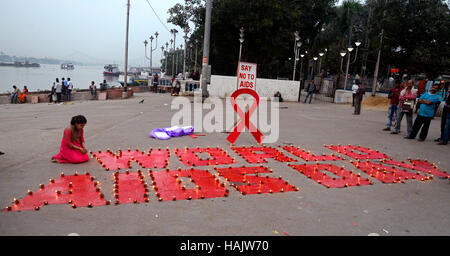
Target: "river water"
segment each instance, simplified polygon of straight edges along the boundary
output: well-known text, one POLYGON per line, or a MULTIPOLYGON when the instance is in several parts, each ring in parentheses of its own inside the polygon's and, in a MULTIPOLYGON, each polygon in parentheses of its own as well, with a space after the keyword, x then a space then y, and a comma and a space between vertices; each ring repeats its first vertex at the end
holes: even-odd
POLYGON ((70 77, 72 82, 73 82, 74 88, 83 89, 87 89, 91 83, 91 81, 94 81, 98 89, 104 78, 110 86, 121 86, 117 81, 119 76, 112 77, 110 76, 103 76, 104 66, 83 66, 75 65, 75 70, 64 70, 60 68, 60 65, 41 64, 40 68, 6 67, 0 66, 0 93, 7 93, 13 90, 12 86, 15 85, 21 90, 25 84, 30 91, 50 90, 56 78, 59 78, 60 82, 62 77, 66 78, 70 77))

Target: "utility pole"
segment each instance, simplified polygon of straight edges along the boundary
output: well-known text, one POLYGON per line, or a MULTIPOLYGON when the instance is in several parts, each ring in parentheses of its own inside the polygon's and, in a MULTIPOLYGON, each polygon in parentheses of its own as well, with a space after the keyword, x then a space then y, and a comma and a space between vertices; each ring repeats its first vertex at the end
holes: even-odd
MULTIPOLYGON (((380 35, 380 39, 378 55, 376 64, 372 86, 372 96, 375 96, 376 94, 376 88, 378 76, 380 60, 382 45, 383 38, 384 34, 384 28, 382 28, 380 35)), ((383 13, 383 21, 386 14, 386 8, 383 13)), ((386 0, 385 3, 385 9, 388 2, 388 0, 386 0)))
POLYGON ((125 61, 124 86, 124 91, 122 94, 122 98, 127 98, 127 78, 128 60, 128 41, 129 23, 129 16, 130 4, 130 0, 128 0, 127 3, 127 14, 126 27, 126 31, 125 50, 125 61))
POLYGON ((175 53, 176 37, 176 33, 179 32, 175 29, 172 29, 171 31, 173 35, 174 39, 173 37, 173 47, 172 64, 172 76, 176 75, 175 72, 175 53))
POLYGON ((206 0, 206 6, 205 25, 204 38, 203 53, 202 76, 201 83, 202 97, 203 99, 208 97, 209 95, 207 89, 207 71, 209 59, 210 37, 211 22, 212 0, 206 0))

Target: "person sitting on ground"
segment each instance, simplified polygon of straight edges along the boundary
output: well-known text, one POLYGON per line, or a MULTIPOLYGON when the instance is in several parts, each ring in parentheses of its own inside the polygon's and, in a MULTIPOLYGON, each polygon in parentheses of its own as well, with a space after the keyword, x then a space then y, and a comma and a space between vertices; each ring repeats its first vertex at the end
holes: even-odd
POLYGON ((439 89, 439 84, 434 84, 430 92, 425 93, 417 100, 421 105, 417 116, 415 120, 411 134, 406 139, 414 139, 417 135, 420 129, 421 129, 418 141, 424 141, 428 134, 428 130, 432 119, 434 115, 434 104, 439 101, 439 97, 436 93, 439 89))
POLYGON ((20 92, 20 90, 15 86, 17 85, 13 85, 13 89, 14 89, 11 95, 11 104, 16 104, 18 103, 18 99, 20 92))
POLYGON ((26 101, 27 96, 29 91, 28 92, 27 86, 24 86, 24 87, 21 94, 18 97, 19 103, 25 103, 26 101))
POLYGON ((277 91, 274 96, 276 99, 277 97, 279 102, 283 102, 283 99, 280 92, 278 91, 277 91))
POLYGON ((395 80, 395 86, 390 91, 388 97, 390 100, 390 102, 388 110, 388 118, 387 127, 382 130, 385 131, 390 131, 392 125, 394 124, 397 117, 397 112, 399 101, 400 92, 402 91, 401 85, 401 81, 399 80, 395 80))
POLYGON ((89 155, 87 154, 88 150, 86 148, 84 138, 84 128, 88 120, 82 115, 78 115, 73 117, 72 118, 70 124, 64 131, 63 137, 61 142, 60 151, 58 154, 52 157, 52 162, 65 163, 81 163, 89 161, 89 155))

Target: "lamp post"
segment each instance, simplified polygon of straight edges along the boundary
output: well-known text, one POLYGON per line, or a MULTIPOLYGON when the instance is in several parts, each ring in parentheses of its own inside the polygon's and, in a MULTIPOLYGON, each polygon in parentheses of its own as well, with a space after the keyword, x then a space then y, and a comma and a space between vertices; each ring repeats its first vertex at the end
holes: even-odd
MULTIPOLYGON (((162 49, 161 56, 161 60, 164 59, 165 61, 165 55, 164 48, 165 50, 164 46, 161 46, 161 51, 162 49)), ((163 68, 161 65, 161 70, 163 68)), ((162 65, 162 60, 161 63, 162 65)))
POLYGON ((239 40, 240 44, 239 57, 239 63, 241 59, 242 48, 242 45, 244 41, 244 31, 245 31, 243 27, 241 27, 240 30, 240 35, 239 33, 240 37, 239 40))
POLYGON ((322 52, 319 53, 320 58, 319 63, 319 68, 318 69, 320 75, 321 73, 321 66, 322 56, 325 54, 322 52))
POLYGON ((168 42, 166 42, 166 46, 165 50, 166 48, 165 57, 165 73, 167 73, 167 61, 168 63, 167 57, 168 57, 166 53, 169 51, 168 44, 168 42))
POLYGON ((313 57, 314 63, 313 69, 312 80, 314 80, 314 73, 316 72, 314 72, 316 68, 316 62, 318 58, 318 57, 315 56, 313 57))
POLYGON ((198 53, 197 49, 198 43, 199 42, 197 38, 195 41, 195 62, 194 71, 197 71, 197 65, 198 53))
POLYGON ((294 44, 294 61, 293 76, 293 80, 295 80, 296 65, 298 60, 298 58, 299 50, 302 44, 300 41, 301 37, 300 39, 299 33, 297 30, 294 34, 295 39, 294 44))
POLYGON ((122 94, 122 98, 127 98, 127 81, 128 69, 128 46, 129 28, 129 16, 130 4, 130 0, 128 0, 127 3, 127 11, 126 26, 126 30, 125 49, 125 60, 124 67, 125 65, 124 76, 124 91, 122 94))
POLYGON ((188 36, 187 36, 190 30, 188 26, 186 26, 184 30, 185 34, 183 38, 184 38, 185 45, 184 49, 183 66, 183 76, 185 80, 186 78, 186 56, 187 42, 188 36))
POLYGON ((151 36, 149 37, 150 41, 150 76, 151 76, 153 72, 152 65, 152 56, 153 50, 154 52, 157 48, 158 47, 157 44, 158 41, 157 41, 159 33, 157 32, 155 32, 155 38, 152 37, 154 36, 151 36), (155 48, 153 48, 153 44, 152 43, 153 39, 154 39, 156 38, 155 48))
MULTIPOLYGON (((176 33, 177 33, 179 32, 175 29, 173 29, 170 31, 173 35, 173 47, 174 55, 172 57, 172 76, 176 75, 175 74, 174 72, 175 70, 175 51, 176 37, 176 33)), ((171 41, 172 43, 172 40, 171 41)))
POLYGON ((178 65, 178 60, 177 60, 179 48, 177 46, 175 53, 174 51, 175 65, 175 76, 177 75, 178 71, 178 67, 177 63, 178 65))
POLYGON ((351 52, 354 49, 351 46, 347 48, 349 54, 348 55, 346 70, 345 78, 344 83, 344 90, 346 90, 347 81, 348 77, 348 73, 350 64, 351 52))
POLYGON ((300 54, 301 62, 300 72, 299 85, 299 89, 298 102, 300 102, 301 96, 302 83, 303 77, 303 59, 305 55, 306 54, 300 54))

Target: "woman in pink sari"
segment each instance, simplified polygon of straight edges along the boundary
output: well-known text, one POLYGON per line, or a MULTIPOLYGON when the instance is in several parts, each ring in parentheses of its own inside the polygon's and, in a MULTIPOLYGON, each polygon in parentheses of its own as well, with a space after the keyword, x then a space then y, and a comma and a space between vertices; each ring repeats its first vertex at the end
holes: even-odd
POLYGON ((65 129, 60 148, 60 152, 56 155, 52 157, 52 162, 67 163, 80 163, 85 162, 89 160, 88 152, 85 146, 83 133, 83 129, 88 120, 83 115, 73 116, 70 126, 65 129))

